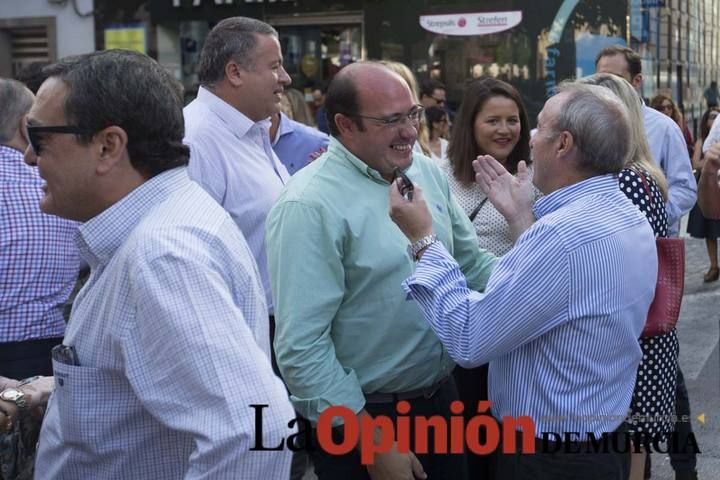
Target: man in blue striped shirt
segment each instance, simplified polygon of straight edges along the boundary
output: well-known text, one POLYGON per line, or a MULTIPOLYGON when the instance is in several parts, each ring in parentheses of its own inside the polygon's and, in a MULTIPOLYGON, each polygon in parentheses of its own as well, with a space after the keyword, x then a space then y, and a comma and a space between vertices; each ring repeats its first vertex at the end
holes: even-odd
MULTIPOLYGON (((532 140, 533 159, 536 166, 534 183, 545 194, 529 211, 526 191, 530 181, 524 164, 515 179, 490 158, 482 158, 475 168, 487 173, 478 176, 519 237, 514 248, 496 264, 483 294, 469 289, 454 259, 435 241, 422 252, 415 272, 403 285, 457 363, 468 368, 490 362, 489 391, 495 418, 532 416, 538 438, 545 432, 577 432, 579 441, 620 429, 628 410, 641 353, 637 342, 654 294, 658 266, 653 233, 647 221, 618 188, 616 174, 623 166, 629 147, 628 113, 613 95, 593 87, 568 84, 547 102, 538 119, 538 131, 532 140)), ((629 454, 614 452, 607 454, 591 452, 573 455, 500 455, 497 478, 584 478, 625 479, 629 468, 629 454)), ((410 202, 391 189, 391 215, 412 243, 432 233, 432 223, 421 192, 410 202)))

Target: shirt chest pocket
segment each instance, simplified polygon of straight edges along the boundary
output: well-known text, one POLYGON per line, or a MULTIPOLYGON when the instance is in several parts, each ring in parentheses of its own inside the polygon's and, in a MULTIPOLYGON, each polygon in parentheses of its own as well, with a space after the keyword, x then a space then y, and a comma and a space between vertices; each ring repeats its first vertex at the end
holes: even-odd
POLYGON ((100 439, 106 441, 125 429, 128 425, 123 425, 123 419, 131 418, 138 406, 137 402, 125 380, 115 370, 68 365, 54 360, 55 389, 52 402, 56 401, 61 435, 64 441, 75 445, 84 444, 88 450, 95 451, 100 439))

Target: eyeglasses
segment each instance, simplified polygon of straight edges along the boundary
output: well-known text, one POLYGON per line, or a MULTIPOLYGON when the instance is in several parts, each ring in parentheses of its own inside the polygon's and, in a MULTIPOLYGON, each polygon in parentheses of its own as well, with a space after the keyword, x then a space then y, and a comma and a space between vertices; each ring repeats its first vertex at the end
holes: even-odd
POLYGON ((63 126, 35 126, 27 125, 27 135, 31 146, 36 156, 40 156, 42 148, 41 141, 42 143, 43 133, 66 134, 86 134, 93 133, 86 129, 76 126, 67 125, 63 126))
POLYGON ((438 98, 430 96, 438 105, 444 105, 446 101, 444 98, 438 98))
POLYGON ((405 114, 400 114, 387 117, 375 117, 356 114, 351 116, 377 121, 383 126, 388 127, 393 127, 404 123, 405 119, 409 120, 412 125, 418 125, 419 121, 424 109, 423 105, 415 105, 405 114))
POLYGON ((661 107, 662 110, 672 110, 673 108, 674 107, 670 104, 662 104, 661 107))

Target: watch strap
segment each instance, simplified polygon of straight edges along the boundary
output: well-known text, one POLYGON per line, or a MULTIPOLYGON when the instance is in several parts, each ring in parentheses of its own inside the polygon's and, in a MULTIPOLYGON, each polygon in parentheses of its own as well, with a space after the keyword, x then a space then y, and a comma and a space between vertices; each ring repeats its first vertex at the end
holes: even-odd
POLYGON ((410 256, 413 261, 419 261, 418 255, 421 251, 434 243, 438 241, 437 235, 431 234, 432 235, 427 235, 412 243, 408 248, 408 252, 410 256))

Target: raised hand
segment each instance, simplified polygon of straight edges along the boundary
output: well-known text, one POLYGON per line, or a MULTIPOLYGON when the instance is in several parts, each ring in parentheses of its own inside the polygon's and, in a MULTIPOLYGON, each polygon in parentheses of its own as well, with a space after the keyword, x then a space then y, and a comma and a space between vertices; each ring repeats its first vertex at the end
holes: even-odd
POLYGON ((532 207, 535 200, 532 185, 532 180, 525 161, 519 161, 517 175, 513 176, 499 162, 489 155, 479 155, 473 163, 473 167, 476 173, 476 181, 493 205, 506 219, 511 228, 511 233, 515 239, 535 221, 532 211, 532 207))

